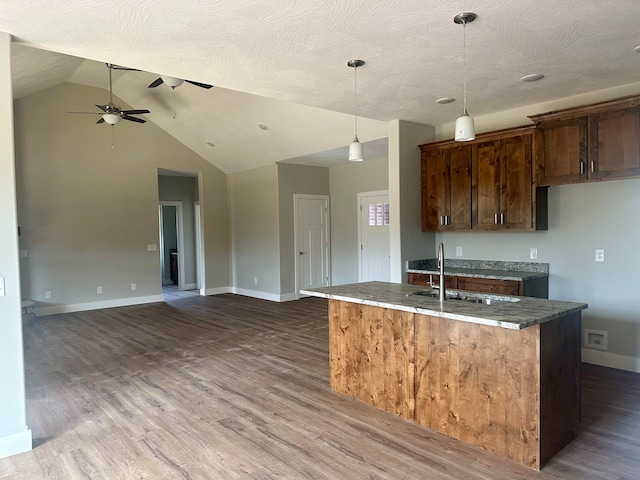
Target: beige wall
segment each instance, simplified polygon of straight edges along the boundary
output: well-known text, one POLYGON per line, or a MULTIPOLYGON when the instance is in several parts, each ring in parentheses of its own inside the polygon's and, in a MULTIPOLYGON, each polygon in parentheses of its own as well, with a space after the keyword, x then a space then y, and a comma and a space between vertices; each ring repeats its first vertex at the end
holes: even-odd
POLYGON ((24 375, 20 284, 19 282, 18 247, 14 163, 14 138, 11 75, 11 36, 0 31, 0 206, 0 274, 0 280, 4 289, 4 295, 0 297, 0 458, 31 449, 31 434, 26 424, 24 375))
POLYGON ((232 253, 233 289, 238 293, 251 295, 261 298, 278 300, 280 292, 280 269, 278 176, 276 164, 228 175, 232 240, 232 253))
POLYGON ((295 292, 295 258, 294 243, 295 239, 294 224, 294 205, 293 194, 329 195, 329 169, 325 167, 320 167, 289 164, 278 164, 279 227, 280 249, 280 293, 290 298, 295 292))
POLYGON ((205 250, 208 288, 227 287, 229 270, 226 195, 224 174, 150 122, 143 125, 124 121, 115 127, 94 124, 98 116, 65 114, 66 111, 95 111, 94 104, 104 102, 105 90, 65 83, 15 101, 16 156, 19 222, 22 228, 20 248, 27 251, 28 257, 20 259, 24 290, 23 296, 37 301, 39 307, 49 307, 107 302, 118 299, 145 300, 161 293, 159 251, 147 251, 147 244, 158 244, 158 168, 200 172, 202 185, 205 250), (45 299, 45 291, 53 292, 50 300, 45 299), (103 294, 96 294, 97 286, 103 286, 103 294), (136 283, 137 291, 131 291, 130 283, 136 283))
POLYGON ((376 159, 368 159, 362 162, 330 167, 331 234, 331 280, 333 285, 358 282, 359 278, 358 251, 358 212, 357 193, 385 190, 389 189, 388 174, 388 162, 386 157, 376 159))

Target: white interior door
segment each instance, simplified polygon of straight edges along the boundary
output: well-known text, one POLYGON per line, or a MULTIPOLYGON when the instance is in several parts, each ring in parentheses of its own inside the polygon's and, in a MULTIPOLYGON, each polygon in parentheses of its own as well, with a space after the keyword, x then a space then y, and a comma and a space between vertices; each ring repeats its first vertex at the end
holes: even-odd
POLYGON ((315 288, 329 285, 329 256, 330 252, 329 239, 329 197, 314 195, 294 195, 295 250, 296 276, 296 295, 300 289, 315 288))
POLYGON ((358 193, 360 254, 359 259, 359 278, 361 282, 370 281, 390 281, 390 239, 389 196, 388 191, 358 193))

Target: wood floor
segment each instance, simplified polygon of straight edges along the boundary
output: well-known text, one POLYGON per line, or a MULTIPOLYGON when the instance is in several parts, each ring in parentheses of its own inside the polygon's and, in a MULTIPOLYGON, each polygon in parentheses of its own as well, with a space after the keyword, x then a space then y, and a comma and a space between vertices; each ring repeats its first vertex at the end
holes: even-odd
POLYGON ((324 299, 310 298, 288 303, 275 303, 230 294, 217 296, 184 298, 162 303, 43 317, 24 327, 28 424, 34 435, 33 451, 0 460, 0 478, 23 479, 331 479, 640 479, 640 375, 584 365, 582 427, 578 437, 538 472, 457 441, 329 390, 327 303, 324 299))

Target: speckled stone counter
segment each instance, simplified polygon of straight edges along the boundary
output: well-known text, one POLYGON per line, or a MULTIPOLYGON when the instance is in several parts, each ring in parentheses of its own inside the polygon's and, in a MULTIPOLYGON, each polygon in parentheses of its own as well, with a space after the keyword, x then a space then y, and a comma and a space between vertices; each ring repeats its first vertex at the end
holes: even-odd
MULTIPOLYGON (((301 294, 316 296, 330 299, 404 311, 457 320, 485 325, 517 330, 539 324, 577 312, 587 308, 587 304, 582 303, 558 301, 526 297, 508 297, 468 292, 471 296, 501 300, 518 298, 516 302, 503 302, 489 305, 474 303, 462 300, 449 300, 441 303, 438 299, 414 294, 416 292, 430 290, 425 286, 377 282, 367 282, 306 290, 301 290, 301 294)), ((448 294, 460 292, 456 290, 446 290, 448 294)))
MULTIPOLYGON (((477 260, 445 259, 445 275, 450 275, 505 280, 524 281, 537 278, 548 277, 549 271, 549 263, 525 262, 487 261, 477 260)), ((407 273, 413 273, 439 274, 439 270, 437 264, 437 259, 431 259, 415 260, 407 262, 407 273)))

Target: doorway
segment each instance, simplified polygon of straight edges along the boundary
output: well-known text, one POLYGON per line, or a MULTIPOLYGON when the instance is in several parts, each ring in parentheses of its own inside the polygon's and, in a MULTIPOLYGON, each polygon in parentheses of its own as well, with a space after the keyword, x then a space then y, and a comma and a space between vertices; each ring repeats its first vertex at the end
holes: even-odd
POLYGON ((163 287, 170 285, 176 285, 178 290, 183 290, 184 282, 184 260, 183 245, 184 243, 182 202, 166 201, 161 201, 159 205, 160 245, 160 250, 162 281, 163 287))
POLYGON ((359 249, 359 282, 374 281, 390 281, 390 242, 389 191, 379 191, 358 193, 358 206, 359 220, 358 227, 359 249))
POLYGON ((294 244, 296 297, 300 298, 299 289, 315 288, 329 285, 330 274, 329 269, 330 250, 329 221, 329 197, 325 195, 312 195, 294 194, 294 244))

